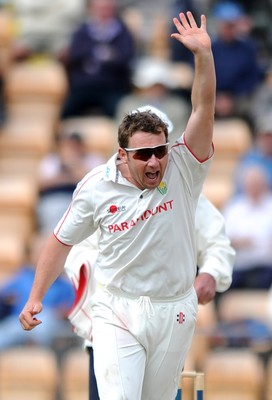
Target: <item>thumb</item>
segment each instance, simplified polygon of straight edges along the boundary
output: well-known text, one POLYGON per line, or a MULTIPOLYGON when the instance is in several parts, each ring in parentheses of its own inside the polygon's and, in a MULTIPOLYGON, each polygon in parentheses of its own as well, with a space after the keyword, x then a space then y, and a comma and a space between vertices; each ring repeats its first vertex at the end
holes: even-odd
POLYGON ((35 304, 33 308, 33 314, 38 314, 42 311, 43 307, 41 303, 37 303, 39 304, 35 304))

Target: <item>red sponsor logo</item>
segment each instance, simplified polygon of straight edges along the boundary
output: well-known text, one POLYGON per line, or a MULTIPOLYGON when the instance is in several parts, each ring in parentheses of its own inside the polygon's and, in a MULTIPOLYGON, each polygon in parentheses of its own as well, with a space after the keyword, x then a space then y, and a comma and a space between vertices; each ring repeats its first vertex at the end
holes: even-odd
POLYGON ((179 324, 183 324, 185 321, 185 314, 183 312, 179 312, 177 315, 177 321, 179 324))
POLYGON ((126 206, 122 206, 112 205, 108 208, 107 212, 111 214, 114 214, 118 212, 122 212, 126 211, 126 206))
POLYGON ((115 214, 118 210, 118 209, 116 205, 111 205, 109 208, 109 212, 113 214, 115 214))
MULTIPOLYGON (((173 200, 171 200, 166 202, 161 205, 157 206, 153 209, 149 209, 144 212, 141 216, 135 219, 133 219, 129 221, 124 221, 117 224, 113 224, 109 225, 108 226, 109 233, 122 232, 120 231, 128 230, 134 227, 139 222, 147 220, 150 218, 162 213, 173 209, 173 200)), ((109 209, 110 211, 112 207, 117 207, 112 205, 109 209)))

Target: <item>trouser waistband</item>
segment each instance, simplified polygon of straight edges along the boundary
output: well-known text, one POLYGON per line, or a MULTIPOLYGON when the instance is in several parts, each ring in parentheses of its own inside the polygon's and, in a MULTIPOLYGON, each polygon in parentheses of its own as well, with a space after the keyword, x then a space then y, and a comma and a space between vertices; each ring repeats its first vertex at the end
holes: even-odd
POLYGON ((183 300, 190 296, 192 292, 194 289, 192 285, 187 291, 182 294, 170 297, 155 297, 147 295, 136 294, 132 294, 117 288, 110 287, 106 287, 102 285, 97 285, 112 294, 118 296, 136 300, 143 297, 147 297, 149 298, 151 302, 158 303, 162 303, 173 302, 183 300))

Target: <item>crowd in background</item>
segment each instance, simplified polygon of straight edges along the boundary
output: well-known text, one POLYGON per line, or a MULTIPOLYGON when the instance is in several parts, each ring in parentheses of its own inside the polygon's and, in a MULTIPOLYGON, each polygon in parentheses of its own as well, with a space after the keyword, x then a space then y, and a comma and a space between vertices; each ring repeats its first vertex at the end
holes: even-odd
MULTIPOLYGON (((194 66, 191 55, 169 37, 175 26, 169 24, 171 17, 181 11, 192 10, 198 19, 201 13, 207 14, 208 28, 212 35, 217 81, 217 94, 215 119, 242 118, 248 125, 252 134, 252 147, 237 164, 234 176, 235 193, 221 211, 226 219, 226 230, 236 251, 232 289, 269 289, 272 284, 272 25, 272 1, 255 1, 175 0, 160 1, 156 0, 57 0, 53 2, 41 0, 7 0, 0 2, 3 8, 11 10, 16 28, 11 47, 11 62, 19 64, 41 55, 57 60, 64 69, 68 84, 68 90, 60 111, 59 120, 64 121, 73 117, 105 116, 119 122, 126 112, 144 105, 149 104, 163 110, 174 123, 174 131, 171 137, 172 143, 182 133, 188 119, 190 107, 190 91, 194 66)), ((68 206, 76 184, 87 171, 105 161, 102 154, 87 154, 80 131, 76 131, 68 137, 56 132, 54 147, 41 161, 38 173, 37 234, 43 236, 52 230, 68 206)), ((0 289, 0 297, 3 301, 0 325, 0 349, 5 346, 3 333, 5 324, 16 324, 13 315, 24 300, 20 299, 15 285, 15 294, 7 291, 14 279, 18 281, 24 270, 32 277, 33 268, 24 268, 0 289)), ((55 305, 58 299, 61 312, 60 325, 62 327, 64 311, 70 306, 73 296, 69 293, 66 304, 61 303, 59 298, 51 302, 55 305)), ((5 97, 0 98, 0 121, 3 125, 9 116, 5 109, 5 97)), ((42 341, 44 337, 41 331, 37 331, 30 341, 42 341)), ((24 339, 16 336, 14 330, 14 343, 9 336, 10 344, 22 343, 24 339)), ((52 337, 46 337, 47 343, 52 343, 52 337)), ((3 75, 0 90, 5 83, 3 75)))

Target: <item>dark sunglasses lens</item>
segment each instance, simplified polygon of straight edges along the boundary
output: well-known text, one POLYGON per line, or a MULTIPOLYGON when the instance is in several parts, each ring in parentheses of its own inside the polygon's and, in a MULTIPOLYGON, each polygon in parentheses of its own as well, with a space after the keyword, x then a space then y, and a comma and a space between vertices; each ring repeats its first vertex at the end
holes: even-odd
POLYGON ((164 157, 167 153, 168 149, 168 147, 164 145, 163 146, 159 146, 156 148, 152 149, 148 148, 144 149, 140 149, 136 151, 135 152, 133 156, 134 159, 144 161, 148 161, 152 156, 154 154, 156 158, 160 159, 164 157))
POLYGON ((167 153, 168 149, 167 146, 161 146, 155 149, 154 150, 154 155, 159 159, 163 158, 167 153))
POLYGON ((141 149, 134 152, 133 158, 137 160, 147 161, 148 160, 152 157, 153 151, 152 149, 141 149))

